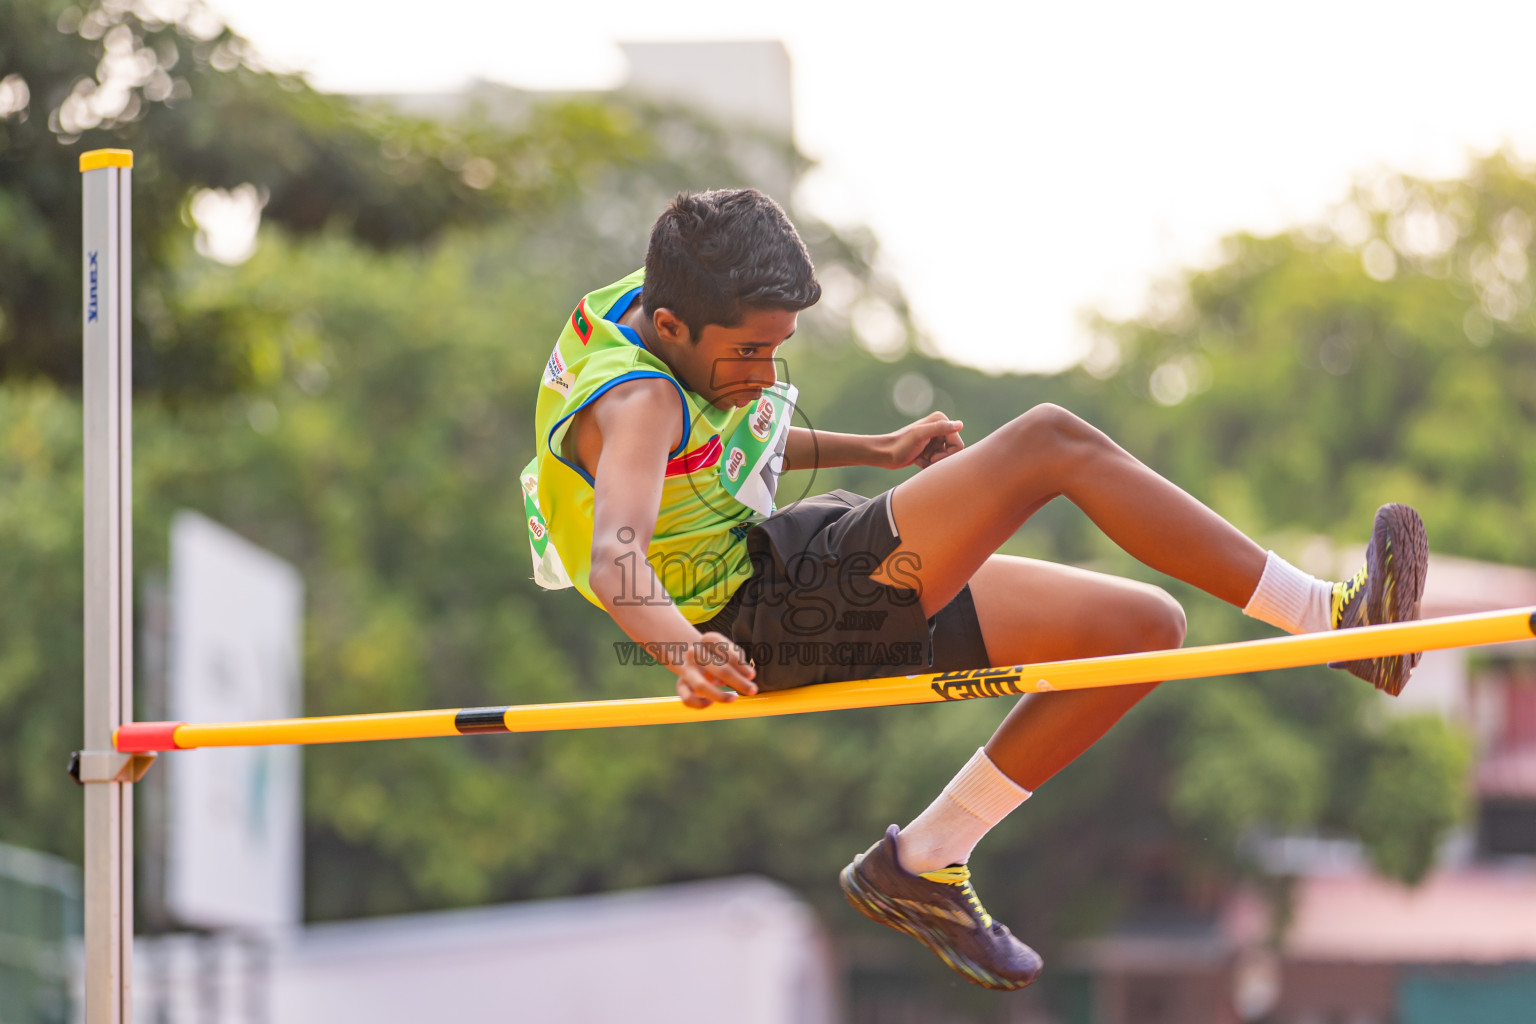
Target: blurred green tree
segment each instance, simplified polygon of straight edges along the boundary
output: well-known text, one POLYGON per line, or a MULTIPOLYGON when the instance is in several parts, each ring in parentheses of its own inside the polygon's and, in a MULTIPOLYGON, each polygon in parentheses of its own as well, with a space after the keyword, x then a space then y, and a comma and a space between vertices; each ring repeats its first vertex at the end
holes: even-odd
POLYGON ((1156 318, 1100 326, 1098 361, 1104 393, 1120 398, 1126 436, 1141 455, 1178 479, 1194 481, 1211 499, 1259 533, 1298 526, 1343 536, 1359 536, 1377 503, 1390 497, 1419 505, 1439 550, 1524 565, 1536 560, 1536 541, 1527 514, 1536 496, 1536 453, 1526 441, 1536 413, 1536 327, 1531 314, 1530 254, 1536 205, 1531 169, 1505 153, 1476 161, 1465 178, 1437 183, 1385 174, 1359 187, 1324 222, 1271 238, 1233 236, 1219 266, 1166 282, 1156 318))
POLYGON ((135 383, 145 392, 184 399, 243 390, 256 383, 259 358, 235 345, 241 310, 180 310, 169 267, 192 221, 192 199, 205 189, 254 188, 262 218, 296 236, 335 231, 377 250, 425 244, 454 224, 480 224, 573 194, 603 168, 643 158, 655 148, 640 119, 617 107, 575 102, 533 111, 522 131, 507 131, 472 118, 449 124, 402 116, 389 108, 316 92, 299 76, 274 72, 200 0, 72 5, 66 0, 0 0, 0 235, 8 239, 0 258, 0 379, 42 376, 73 388, 80 377, 76 309, 80 215, 77 156, 93 148, 135 149, 135 383))

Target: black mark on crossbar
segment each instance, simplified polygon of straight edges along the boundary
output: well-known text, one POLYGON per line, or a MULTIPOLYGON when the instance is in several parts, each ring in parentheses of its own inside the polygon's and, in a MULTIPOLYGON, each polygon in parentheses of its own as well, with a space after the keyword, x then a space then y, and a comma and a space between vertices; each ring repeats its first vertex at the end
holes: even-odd
POLYGON ((506 706, 465 709, 458 711, 455 717, 455 727, 460 734, 503 732, 508 731, 505 721, 506 706))

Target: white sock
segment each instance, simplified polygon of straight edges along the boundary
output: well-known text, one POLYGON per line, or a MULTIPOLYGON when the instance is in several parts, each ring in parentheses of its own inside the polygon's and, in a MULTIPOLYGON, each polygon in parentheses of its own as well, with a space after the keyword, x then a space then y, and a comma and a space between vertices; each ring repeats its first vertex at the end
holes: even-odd
POLYGON ((1318 632, 1332 629, 1331 604, 1333 584, 1310 575, 1298 569, 1270 550, 1261 578, 1243 613, 1290 633, 1318 632))
POLYGON ((897 846, 900 865, 910 873, 917 874, 966 862, 975 846, 988 831, 1031 795, 1031 791, 1025 789, 1006 776, 990 759, 982 747, 972 757, 929 807, 899 833, 897 846))

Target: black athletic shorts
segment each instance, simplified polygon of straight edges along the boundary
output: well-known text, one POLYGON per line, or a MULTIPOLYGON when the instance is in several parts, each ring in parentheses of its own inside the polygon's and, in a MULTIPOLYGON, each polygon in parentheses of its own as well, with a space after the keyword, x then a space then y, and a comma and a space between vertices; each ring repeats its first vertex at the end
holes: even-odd
POLYGON ((915 574, 897 558, 889 575, 898 582, 909 578, 912 588, 889 585, 868 578, 901 543, 890 507, 890 490, 871 500, 843 489, 795 501, 749 531, 746 538, 754 573, 712 619, 696 625, 702 632, 721 632, 743 648, 756 665, 759 689, 769 691, 822 682, 987 667, 991 666, 968 584, 932 618, 923 617, 915 574))

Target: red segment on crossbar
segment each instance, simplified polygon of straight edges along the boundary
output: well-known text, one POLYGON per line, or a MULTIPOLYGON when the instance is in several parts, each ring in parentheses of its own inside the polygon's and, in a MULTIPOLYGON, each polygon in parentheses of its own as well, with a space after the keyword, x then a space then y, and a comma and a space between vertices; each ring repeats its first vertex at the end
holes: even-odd
POLYGON ((140 723, 125 723, 117 729, 114 737, 116 750, 123 753, 139 753, 178 750, 174 737, 176 729, 185 724, 184 722, 142 722, 140 723))

